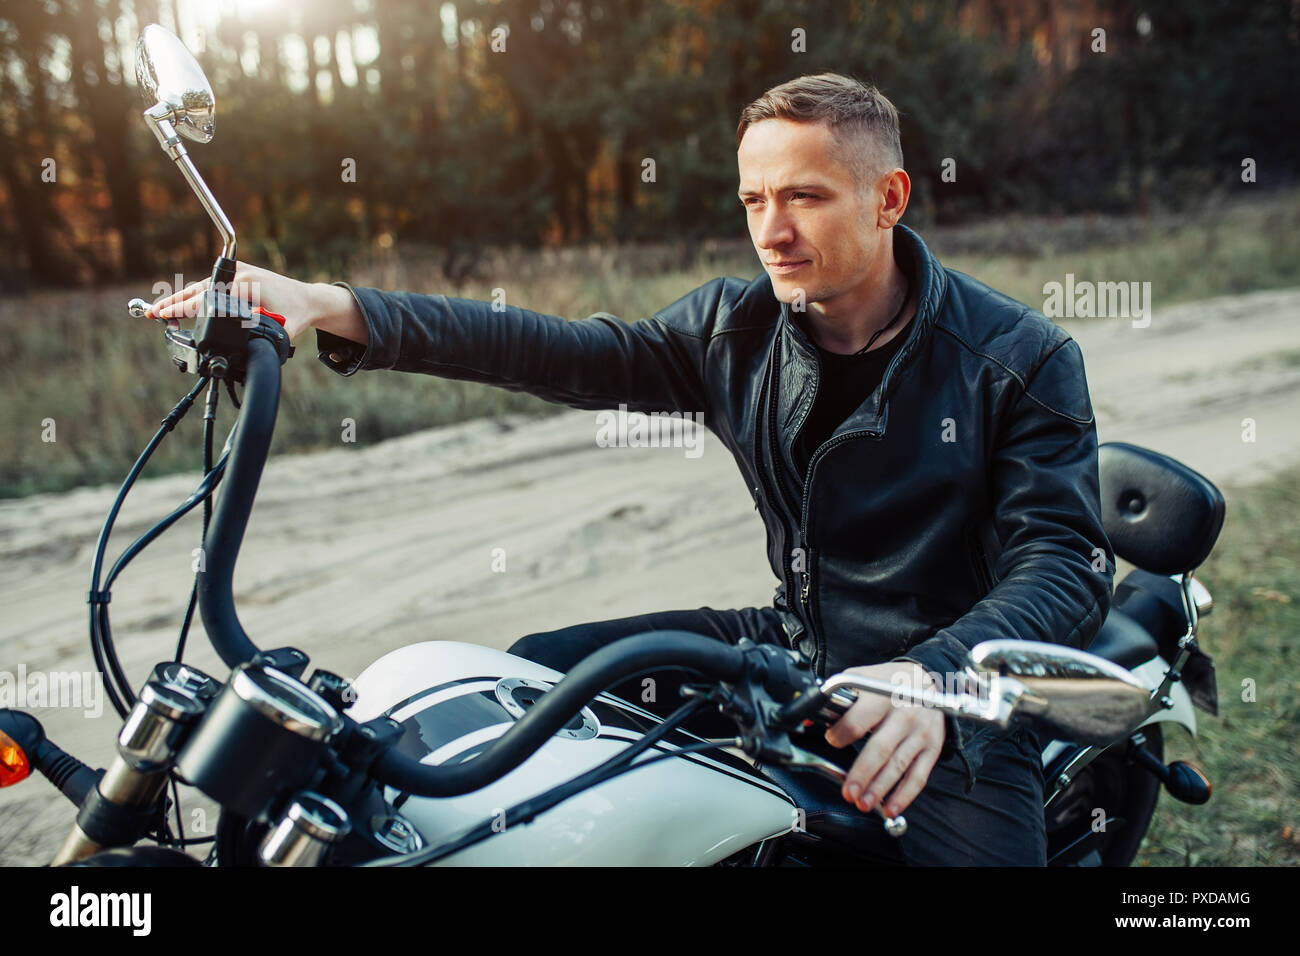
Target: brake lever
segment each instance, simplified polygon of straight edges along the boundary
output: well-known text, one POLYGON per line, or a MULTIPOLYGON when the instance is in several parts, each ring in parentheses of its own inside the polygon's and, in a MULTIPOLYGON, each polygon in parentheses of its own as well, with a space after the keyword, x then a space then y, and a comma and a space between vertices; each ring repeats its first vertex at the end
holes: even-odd
MULTIPOLYGON (((813 771, 842 786, 847 775, 843 769, 830 761, 796 746, 791 746, 792 756, 786 763, 788 767, 813 771)), ((885 814, 882 804, 877 804, 875 810, 883 820, 886 833, 895 838, 901 837, 907 831, 907 823, 902 815, 891 817, 885 814)))

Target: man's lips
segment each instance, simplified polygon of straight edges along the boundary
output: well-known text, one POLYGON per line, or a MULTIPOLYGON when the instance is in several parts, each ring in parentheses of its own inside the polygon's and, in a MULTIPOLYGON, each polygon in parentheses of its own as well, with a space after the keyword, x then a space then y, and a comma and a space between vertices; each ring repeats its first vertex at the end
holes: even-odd
POLYGON ((771 262, 767 263, 769 268, 778 273, 785 273, 794 271, 804 265, 808 264, 809 260, 788 260, 780 262, 771 262))

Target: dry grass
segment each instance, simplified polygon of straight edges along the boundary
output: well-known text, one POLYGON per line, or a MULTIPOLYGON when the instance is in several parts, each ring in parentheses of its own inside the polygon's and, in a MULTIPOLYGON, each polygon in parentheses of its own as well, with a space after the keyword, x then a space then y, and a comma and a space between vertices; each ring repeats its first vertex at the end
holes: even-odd
POLYGON ((1300 862, 1300 762, 1295 745, 1300 736, 1300 698, 1296 693, 1297 651, 1288 643, 1300 630, 1300 474, 1286 473, 1244 492, 1225 489, 1228 506, 1223 532, 1211 558, 1196 573, 1212 592, 1217 606, 1198 631, 1202 648, 1214 658, 1219 690, 1219 717, 1197 712, 1198 737, 1166 723, 1165 760, 1186 759, 1201 768, 1213 783, 1213 796, 1206 806, 1185 806, 1162 794, 1151 829, 1137 859, 1136 865, 1211 866, 1294 866, 1300 862))

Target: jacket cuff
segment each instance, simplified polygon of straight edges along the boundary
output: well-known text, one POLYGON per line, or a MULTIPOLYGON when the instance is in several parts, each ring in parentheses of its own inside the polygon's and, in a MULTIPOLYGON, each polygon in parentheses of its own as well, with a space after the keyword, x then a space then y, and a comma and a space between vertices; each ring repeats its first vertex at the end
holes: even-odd
POLYGON ((372 347, 375 340, 374 323, 356 290, 346 283, 339 281, 332 284, 349 290, 360 311, 367 328, 367 342, 365 346, 321 329, 315 329, 319 361, 332 371, 344 376, 352 376, 356 371, 375 366, 368 361, 372 355, 372 347))
POLYGON ((936 680, 941 680, 941 675, 963 671, 970 662, 968 648, 954 637, 940 630, 931 637, 916 644, 897 659, 911 661, 920 665, 928 672, 936 676, 936 680))

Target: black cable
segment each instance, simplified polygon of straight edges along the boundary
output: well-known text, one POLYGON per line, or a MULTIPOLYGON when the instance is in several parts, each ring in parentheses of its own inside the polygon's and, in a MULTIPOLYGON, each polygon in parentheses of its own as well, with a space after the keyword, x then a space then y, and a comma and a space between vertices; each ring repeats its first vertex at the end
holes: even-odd
POLYGON ((130 689, 129 682, 125 675, 118 659, 112 637, 107 604, 102 602, 97 608, 98 616, 98 632, 105 656, 109 663, 112 679, 117 681, 118 692, 125 698, 123 717, 127 715, 134 706, 135 698, 130 689))
MULTIPOLYGON (((215 415, 220 393, 214 382, 209 387, 204 416, 204 473, 211 471, 212 451, 212 440, 215 421, 215 415)), ((178 663, 182 660, 188 634, 197 605, 198 577, 196 573, 180 632, 174 660, 178 663)), ((206 545, 206 540, 212 512, 212 503, 209 495, 204 501, 200 548, 201 554, 206 545)))
MULTIPOLYGON (((119 575, 136 556, 177 521, 200 503, 204 505, 206 516, 211 514, 211 498, 224 473, 229 452, 228 446, 214 468, 211 464, 211 427, 205 412, 205 473, 199 484, 183 504, 154 525, 132 543, 115 562, 102 586, 106 596, 119 575)), ((104 646, 116 680, 127 698, 133 702, 130 685, 120 667, 112 641, 107 600, 99 603, 99 640, 104 646)), ((209 396, 214 394, 215 388, 209 384, 209 396)), ((209 405, 215 406, 209 397, 209 405)), ((204 533, 206 537, 206 520, 204 533)))
POLYGON ((159 428, 133 465, 118 493, 101 530, 92 564, 91 587, 88 597, 90 605, 90 636, 92 651, 97 666, 105 678, 106 690, 111 703, 120 716, 126 716, 135 702, 135 698, 115 653, 107 629, 106 615, 101 613, 107 608, 108 595, 101 591, 100 582, 105 551, 110 534, 127 494, 159 444, 189 410, 196 396, 209 381, 204 376, 186 396, 182 398, 163 420, 159 428), (105 633, 100 632, 101 617, 104 623, 105 633), (114 681, 118 682, 119 687, 113 688, 114 681))
MULTIPOLYGON (((205 475, 212 471, 213 438, 216 412, 220 394, 215 382, 210 382, 205 403, 203 447, 203 471, 205 475)), ((187 607, 180 630, 174 661, 178 664, 182 661, 189 629, 191 625, 197 601, 198 575, 196 571, 187 607)), ((173 796, 173 803, 177 829, 177 839, 181 846, 187 846, 180 804, 179 788, 175 773, 169 775, 173 796)), ((203 555, 212 509, 211 494, 203 497, 203 516, 200 540, 200 555, 203 555)), ((205 842, 213 837, 193 842, 205 842)))
MULTIPOLYGON (((177 521, 200 503, 209 500, 224 472, 226 459, 224 454, 214 469, 206 474, 189 498, 180 506, 149 529, 132 543, 115 562, 102 586, 105 597, 109 593, 118 576, 138 554, 177 521)), ((130 701, 127 710, 134 701, 129 682, 120 666, 112 640, 107 599, 93 603, 98 609, 98 639, 102 645, 114 678, 124 696, 130 701)))
POLYGON ((223 455, 215 467, 205 473, 199 484, 191 494, 183 503, 137 538, 117 559, 104 583, 104 590, 110 590, 116 579, 129 563, 142 551, 182 517, 187 514, 201 503, 209 501, 225 470, 227 455, 223 455))
POLYGON ((92 601, 89 612, 90 618, 90 638, 91 648, 97 671, 105 676, 104 686, 111 704, 121 717, 125 717, 129 710, 120 700, 111 681, 99 641, 99 606, 92 601))
POLYGON ((184 828, 180 808, 179 788, 177 780, 173 773, 169 773, 168 776, 172 794, 173 808, 176 820, 177 830, 174 838, 171 833, 167 833, 169 845, 173 845, 178 841, 183 840, 184 828))

